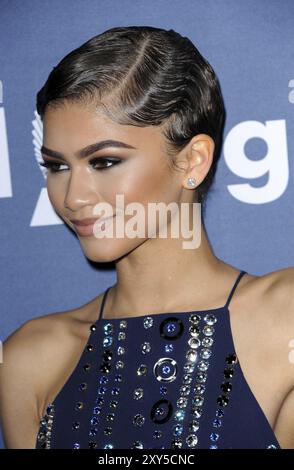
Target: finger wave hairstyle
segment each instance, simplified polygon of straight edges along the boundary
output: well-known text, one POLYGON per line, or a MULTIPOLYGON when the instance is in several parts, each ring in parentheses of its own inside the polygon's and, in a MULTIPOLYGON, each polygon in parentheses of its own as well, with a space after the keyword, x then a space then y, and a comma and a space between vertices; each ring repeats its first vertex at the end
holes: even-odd
POLYGON ((47 106, 56 106, 67 100, 101 107, 108 117, 118 124, 140 126, 161 126, 166 142, 166 152, 171 165, 175 168, 176 156, 196 134, 206 133, 214 140, 215 146, 213 162, 205 179, 195 190, 195 202, 204 203, 209 189, 213 181, 220 154, 225 113, 224 105, 219 83, 214 70, 190 40, 171 29, 167 30, 148 26, 113 27, 92 38, 66 55, 52 70, 43 86, 37 94, 36 107, 42 121, 47 106))

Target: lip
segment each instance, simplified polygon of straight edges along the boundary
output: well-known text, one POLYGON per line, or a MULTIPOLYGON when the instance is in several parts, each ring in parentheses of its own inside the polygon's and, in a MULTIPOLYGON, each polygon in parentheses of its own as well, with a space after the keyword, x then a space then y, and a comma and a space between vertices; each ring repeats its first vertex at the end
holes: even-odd
POLYGON ((87 218, 79 220, 76 219, 72 219, 71 222, 76 226, 85 226, 93 224, 100 219, 94 218, 87 218))
POLYGON ((94 232, 93 228, 96 222, 97 222, 98 225, 102 224, 103 222, 111 219, 116 216, 114 215, 115 216, 110 216, 105 218, 97 219, 84 219, 80 221, 76 221, 72 220, 73 225, 74 224, 76 232, 81 236, 93 236, 94 232))

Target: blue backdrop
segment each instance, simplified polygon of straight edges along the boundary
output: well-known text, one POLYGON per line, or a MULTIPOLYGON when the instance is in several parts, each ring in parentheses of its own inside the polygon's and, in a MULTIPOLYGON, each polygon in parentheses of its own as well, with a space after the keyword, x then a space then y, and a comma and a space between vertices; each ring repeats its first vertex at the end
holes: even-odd
POLYGON ((95 265, 86 259, 75 236, 55 215, 47 198, 44 177, 37 164, 42 133, 42 127, 35 111, 35 96, 50 72, 63 56, 93 36, 113 26, 148 25, 173 29, 190 38, 215 69, 221 83, 227 114, 224 136, 224 145, 214 184, 207 202, 205 225, 216 255, 230 264, 256 275, 294 265, 293 178, 294 124, 294 32, 294 2, 290 0, 52 0, 0 0, 0 212, 0 257, 1 266, 0 299, 1 304, 0 337, 2 341, 21 324, 30 318, 76 307, 90 300, 116 281, 114 265, 95 265))

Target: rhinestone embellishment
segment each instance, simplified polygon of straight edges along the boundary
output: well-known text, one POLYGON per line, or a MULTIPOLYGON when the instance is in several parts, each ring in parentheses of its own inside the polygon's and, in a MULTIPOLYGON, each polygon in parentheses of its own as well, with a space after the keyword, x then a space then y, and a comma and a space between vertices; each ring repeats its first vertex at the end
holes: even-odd
POLYGON ((155 364, 153 370, 155 376, 158 381, 163 382, 170 382, 176 379, 177 371, 178 370, 177 363, 174 359, 170 358, 160 358, 155 364))
POLYGON ((165 339, 171 340, 175 340, 179 338, 183 333, 184 327, 183 322, 179 319, 175 317, 170 317, 168 318, 163 320, 160 325, 160 335, 165 339))
POLYGON ((224 369, 224 378, 225 380, 221 383, 220 388, 221 394, 217 397, 216 401, 219 408, 216 411, 215 416, 216 416, 212 423, 213 430, 210 435, 210 439, 212 443, 209 448, 212 449, 218 449, 217 441, 219 440, 220 436, 220 431, 216 432, 217 429, 222 427, 223 422, 223 418, 225 414, 224 409, 228 406, 229 402, 229 395, 233 387, 232 382, 227 379, 231 379, 234 375, 234 367, 238 361, 236 354, 233 353, 226 356, 225 361, 229 366, 224 369))
POLYGON ((50 449, 51 447, 51 442, 52 428, 54 419, 55 411, 55 405, 51 403, 47 406, 46 412, 40 421, 40 428, 38 432, 37 439, 38 443, 39 443, 41 448, 46 449, 50 449))

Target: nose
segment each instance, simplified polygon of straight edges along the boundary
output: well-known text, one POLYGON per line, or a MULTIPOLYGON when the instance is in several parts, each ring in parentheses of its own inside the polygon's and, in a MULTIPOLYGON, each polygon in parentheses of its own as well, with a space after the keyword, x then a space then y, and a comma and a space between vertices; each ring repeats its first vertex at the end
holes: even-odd
POLYGON ((74 212, 80 210, 83 206, 88 205, 95 205, 100 199, 97 189, 97 181, 95 181, 93 177, 86 169, 81 168, 77 168, 74 170, 72 170, 68 184, 66 195, 64 201, 64 206, 70 210, 74 212))

